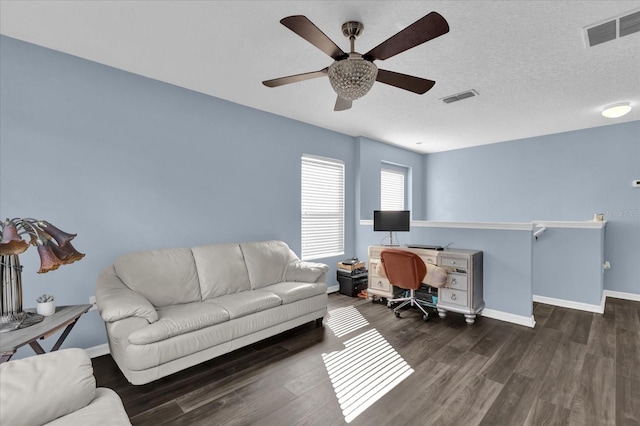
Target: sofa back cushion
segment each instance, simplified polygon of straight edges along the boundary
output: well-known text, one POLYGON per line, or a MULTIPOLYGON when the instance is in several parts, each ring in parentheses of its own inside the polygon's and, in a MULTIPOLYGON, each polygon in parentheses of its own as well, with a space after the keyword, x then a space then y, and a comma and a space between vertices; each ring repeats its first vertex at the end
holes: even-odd
POLYGON ((287 268, 290 263, 299 259, 283 241, 274 241, 269 241, 242 243, 240 245, 246 265, 252 289, 258 289, 266 286, 284 281, 287 268))
POLYGON ((176 248, 132 253, 118 257, 114 265, 116 273, 127 287, 143 295, 154 307, 158 308, 178 304, 202 301, 195 262, 190 249, 176 248))
POLYGON ((241 249, 239 244, 235 243, 228 244, 219 244, 195 247, 192 250, 193 255, 197 269, 202 297, 203 300, 248 290, 251 290, 249 277, 241 249))

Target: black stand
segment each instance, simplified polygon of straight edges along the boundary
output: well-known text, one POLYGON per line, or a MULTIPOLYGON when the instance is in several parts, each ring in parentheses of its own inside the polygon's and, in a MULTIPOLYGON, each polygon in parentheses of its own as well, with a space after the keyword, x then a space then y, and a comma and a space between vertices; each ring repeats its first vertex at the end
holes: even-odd
POLYGON ((348 271, 342 271, 338 269, 337 272, 337 279, 340 285, 340 293, 352 297, 356 297, 360 291, 367 289, 368 285, 368 272, 362 272, 354 274, 348 271))

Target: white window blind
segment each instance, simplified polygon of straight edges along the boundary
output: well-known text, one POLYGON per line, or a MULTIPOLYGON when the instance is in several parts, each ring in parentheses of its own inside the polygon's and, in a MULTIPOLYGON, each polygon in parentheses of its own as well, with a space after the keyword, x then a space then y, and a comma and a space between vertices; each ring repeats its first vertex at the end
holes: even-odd
POLYGON ((382 168, 381 171, 381 210, 405 210, 405 172, 382 168))
POLYGON ((344 254, 344 163, 338 160, 308 156, 302 155, 301 191, 302 259, 310 259, 335 256, 344 254))

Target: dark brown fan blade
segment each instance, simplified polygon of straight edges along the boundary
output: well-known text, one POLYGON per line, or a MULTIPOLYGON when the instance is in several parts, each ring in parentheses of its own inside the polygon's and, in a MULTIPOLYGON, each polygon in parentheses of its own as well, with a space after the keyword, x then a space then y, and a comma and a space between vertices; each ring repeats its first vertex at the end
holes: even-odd
POLYGON ((323 70, 306 73, 294 75, 268 80, 262 82, 265 86, 270 87, 275 87, 307 80, 324 76, 326 76, 328 72, 328 68, 324 68, 323 70))
POLYGON ((335 60, 346 55, 336 44, 319 29, 307 18, 301 15, 297 15, 284 18, 279 22, 300 36, 331 57, 335 60))
POLYGON ((448 32, 449 28, 447 21, 439 14, 435 12, 432 12, 404 29, 366 53, 363 57, 369 60, 385 60, 400 53, 440 36, 448 32))
POLYGON ((334 111, 342 111, 350 109, 352 106, 352 101, 343 99, 339 96, 338 96, 335 104, 334 111))
POLYGON ((419 94, 423 94, 429 90, 435 85, 435 81, 425 79, 408 75, 380 69, 379 68, 376 80, 380 82, 419 94))

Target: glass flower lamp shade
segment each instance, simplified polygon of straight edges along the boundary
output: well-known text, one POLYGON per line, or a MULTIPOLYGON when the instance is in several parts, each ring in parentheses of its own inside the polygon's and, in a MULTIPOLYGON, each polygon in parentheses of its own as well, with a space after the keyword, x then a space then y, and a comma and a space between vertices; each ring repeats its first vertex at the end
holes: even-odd
POLYGON ((363 59, 359 53, 352 52, 347 59, 336 61, 329 66, 328 75, 330 83, 336 93, 343 99, 351 101, 358 99, 365 95, 372 87, 376 79, 378 71, 376 66, 373 62, 363 59))
POLYGON ((27 250, 30 245, 20 237, 16 226, 11 223, 7 223, 4 227, 2 231, 2 238, 0 241, 0 253, 4 253, 19 254, 27 250))
POLYGON ((26 251, 30 245, 36 246, 40 259, 41 264, 38 273, 45 273, 57 269, 63 265, 72 263, 83 258, 84 254, 78 252, 70 242, 77 234, 68 234, 45 221, 27 218, 15 218, 0 222, 0 282, 2 289, 0 296, 0 333, 17 329, 21 326, 33 325, 44 318, 40 315, 29 313, 23 311, 22 267, 19 260, 18 255, 26 251), (29 241, 24 240, 22 236, 27 236, 29 241))

